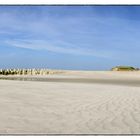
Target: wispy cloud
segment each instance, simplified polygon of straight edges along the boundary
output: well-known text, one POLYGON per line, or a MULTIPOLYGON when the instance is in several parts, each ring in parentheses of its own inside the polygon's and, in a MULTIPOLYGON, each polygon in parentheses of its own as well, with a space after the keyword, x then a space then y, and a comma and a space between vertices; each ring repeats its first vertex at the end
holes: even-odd
POLYGON ((97 29, 93 28, 91 28, 91 23, 96 24, 101 24, 106 25, 104 21, 98 17, 69 17, 61 18, 63 17, 57 18, 55 20, 55 18, 47 14, 48 15, 41 17, 38 21, 36 17, 32 18, 33 20, 30 19, 25 17, 26 18, 20 18, 17 14, 9 13, 5 12, 5 13, 0 14, 0 16, 3 20, 4 21, 0 21, 1 35, 9 35, 3 40, 0 41, 10 46, 18 47, 35 50, 44 50, 53 52, 58 53, 70 54, 75 55, 86 55, 98 57, 112 57, 113 54, 112 54, 111 50, 102 49, 100 48, 104 48, 98 42, 99 37, 102 38, 102 33, 98 33, 97 29), (91 30, 88 29, 90 26, 91 30), (11 41, 11 37, 13 38, 11 41))
POLYGON ((4 48, 3 46, 22 48, 29 50, 43 51, 46 52, 46 58, 47 56, 47 52, 51 52, 56 53, 59 55, 65 54, 69 54, 68 57, 76 56, 80 57, 82 62, 83 56, 85 58, 89 57, 95 61, 102 60, 104 63, 104 57, 113 62, 114 59, 118 60, 120 63, 122 58, 126 63, 128 61, 130 54, 134 58, 139 58, 138 53, 140 50, 139 46, 140 46, 139 36, 140 36, 139 26, 140 22, 139 20, 131 20, 128 18, 120 18, 118 14, 118 16, 104 16, 103 13, 98 14, 97 9, 92 10, 92 8, 81 8, 72 10, 66 8, 56 8, 57 10, 46 7, 43 11, 41 7, 36 9, 29 8, 27 12, 25 8, 18 8, 14 10, 13 9, 0 11, 0 49, 4 48), (131 54, 132 52, 135 54, 131 54))
POLYGON ((5 41, 5 43, 14 47, 25 48, 27 49, 38 50, 48 51, 51 52, 64 54, 79 55, 85 55, 99 57, 110 57, 111 53, 110 55, 109 52, 107 52, 100 50, 100 52, 89 48, 81 48, 74 45, 72 45, 68 43, 63 42, 59 42, 57 45, 55 41, 54 45, 53 43, 48 41, 49 42, 42 40, 12 40, 10 41, 5 41))

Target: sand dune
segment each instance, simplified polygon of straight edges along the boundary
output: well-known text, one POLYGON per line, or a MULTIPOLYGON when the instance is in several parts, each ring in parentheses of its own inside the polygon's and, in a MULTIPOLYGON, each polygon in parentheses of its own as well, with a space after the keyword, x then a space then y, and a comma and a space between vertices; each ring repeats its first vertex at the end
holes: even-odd
MULTIPOLYGON (((4 80, 0 80, 0 109, 1 113, 0 118, 0 134, 140 134, 140 87, 133 85, 105 84, 101 83, 67 82, 48 82, 22 81, 4 80)), ((55 76, 50 76, 50 78, 69 78, 76 77, 87 78, 91 77, 91 80, 96 74, 95 78, 112 79, 117 80, 117 79, 129 81, 134 80, 134 79, 139 80, 139 76, 140 75, 136 76, 131 73, 126 74, 112 73, 105 73, 97 72, 89 74, 83 73, 85 74, 80 73, 75 75, 76 72, 69 72, 69 76, 67 76, 68 72, 62 75, 55 76)))

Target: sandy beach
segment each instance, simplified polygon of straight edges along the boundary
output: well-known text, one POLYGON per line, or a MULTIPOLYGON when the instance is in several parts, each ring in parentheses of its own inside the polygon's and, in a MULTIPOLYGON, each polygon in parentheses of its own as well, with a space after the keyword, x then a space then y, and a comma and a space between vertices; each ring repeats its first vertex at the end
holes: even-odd
POLYGON ((100 71, 64 71, 63 73, 43 76, 0 76, 0 109, 1 113, 0 118, 0 134, 140 134, 140 72, 122 72, 100 71))

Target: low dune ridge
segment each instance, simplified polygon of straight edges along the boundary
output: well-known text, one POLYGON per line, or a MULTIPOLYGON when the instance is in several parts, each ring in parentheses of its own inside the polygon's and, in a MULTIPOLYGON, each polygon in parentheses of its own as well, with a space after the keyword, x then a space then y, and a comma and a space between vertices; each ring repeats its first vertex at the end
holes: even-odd
MULTIPOLYGON (((29 78, 42 78, 54 80, 53 82, 49 81, 50 80, 44 82, 40 81, 26 81, 6 80, 0 79, 0 108, 1 112, 0 121, 1 122, 0 129, 0 134, 140 134, 140 87, 132 84, 130 86, 127 82, 134 82, 140 80, 140 72, 123 72, 101 71, 63 71, 63 73, 56 74, 43 76, 23 76, 29 78), (92 80, 97 79, 101 81, 103 79, 103 83, 97 82, 73 82, 71 81, 67 82, 64 80, 71 79, 80 79, 84 80, 88 79, 92 80), (118 81, 122 81, 122 83, 110 83, 106 84, 106 80, 118 81), (63 82, 55 81, 55 79, 63 79, 63 82)), ((16 77, 24 77, 22 76, 13 76, 16 77)), ((12 77, 10 76, 3 76, 6 77, 12 77)))

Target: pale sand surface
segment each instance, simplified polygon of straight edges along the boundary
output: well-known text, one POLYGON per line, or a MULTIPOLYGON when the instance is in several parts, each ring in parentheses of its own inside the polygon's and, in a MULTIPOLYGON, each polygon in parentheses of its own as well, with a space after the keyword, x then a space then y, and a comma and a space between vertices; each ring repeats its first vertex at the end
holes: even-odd
MULTIPOLYGON (((37 81, 22 81, 4 80, 0 80, 0 109, 1 113, 0 118, 0 134, 140 134, 140 88, 138 84, 140 77, 140 72, 81 72, 69 71, 67 72, 56 75, 42 76, 33 76, 36 77, 45 78, 49 77, 51 80, 54 79, 54 82, 49 82, 49 80, 45 82, 37 81), (90 79, 97 79, 101 81, 102 78, 105 83, 95 82, 73 82, 71 81, 67 82, 63 81, 59 82, 54 78, 61 79, 90 79), (107 80, 116 81, 116 83, 111 83, 106 84, 107 80), (128 84, 136 81, 137 84, 128 84), (123 81, 121 84, 117 81, 123 81)), ((31 76, 25 76, 28 77, 33 77, 31 76)))

